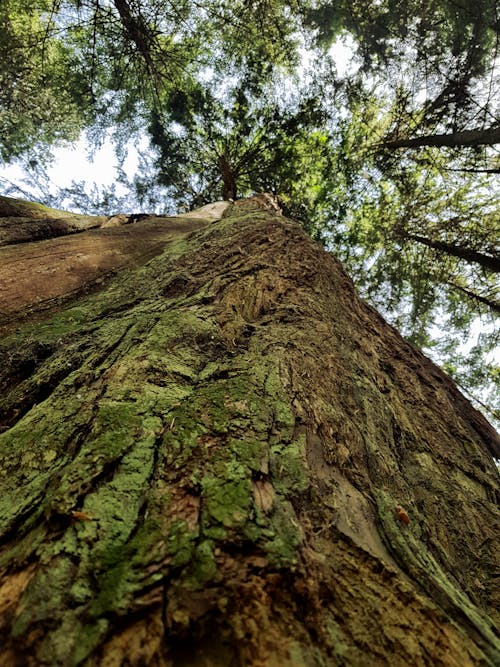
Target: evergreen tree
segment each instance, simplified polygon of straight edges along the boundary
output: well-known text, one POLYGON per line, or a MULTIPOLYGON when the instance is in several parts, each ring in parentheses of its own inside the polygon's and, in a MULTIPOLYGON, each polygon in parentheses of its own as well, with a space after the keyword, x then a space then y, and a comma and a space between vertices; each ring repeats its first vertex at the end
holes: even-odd
MULTIPOLYGON (((495 228, 497 202, 492 200, 498 168, 495 72, 498 21, 493 0, 473 4, 455 0, 359 2, 203 1, 71 0, 6 1, 0 11, 4 29, 0 42, 0 90, 1 155, 6 161, 21 155, 39 175, 55 142, 75 137, 83 127, 95 142, 111 131, 122 161, 131 139, 147 135, 150 140, 132 184, 121 174, 142 208, 189 209, 219 197, 232 198, 265 190, 281 195, 284 209, 343 258, 362 291, 417 345, 435 346, 432 326, 439 318, 449 320, 450 338, 439 343, 447 348, 457 336, 464 336, 473 321, 497 303, 495 228), (345 78, 337 76, 330 45, 348 34, 353 42, 353 64, 345 78), (312 67, 303 69, 305 52, 312 67)), ((92 195, 92 199, 123 206, 112 190, 92 195)), ((98 212, 100 205, 77 194, 78 204, 98 212)), ((44 200, 58 206, 67 192, 44 200)))
MULTIPOLYGON (((441 370, 401 338, 372 308, 358 298, 340 264, 262 196, 199 210, 185 217, 143 219, 40 242, 10 245, 1 249, 0 276, 4 284, 16 284, 17 296, 0 290, 0 311, 10 309, 11 321, 3 319, 0 349, 0 661, 1 665, 55 666, 146 664, 168 667, 242 665, 317 666, 497 665, 500 654, 496 578, 498 571, 498 471, 492 457, 500 454, 500 438, 441 370), (39 302, 42 290, 61 289, 56 299, 39 302)), ((18 226, 21 214, 51 222, 55 213, 33 204, 2 201, 7 226, 18 226)))

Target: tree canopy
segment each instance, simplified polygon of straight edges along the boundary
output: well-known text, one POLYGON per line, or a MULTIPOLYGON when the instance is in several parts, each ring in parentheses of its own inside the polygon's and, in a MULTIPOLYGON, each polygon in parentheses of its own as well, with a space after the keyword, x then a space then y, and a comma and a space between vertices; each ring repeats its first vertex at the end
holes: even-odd
MULTIPOLYGON (((307 229, 345 262, 360 291, 415 344, 435 354, 465 389, 484 397, 499 374, 491 354, 499 340, 493 321, 498 312, 498 183, 499 163, 498 68, 499 15, 495 0, 430 0, 363 2, 216 0, 5 0, 0 8, 0 156, 4 162, 19 160, 41 177, 51 149, 86 132, 90 142, 111 136, 122 161, 135 142, 142 142, 140 168, 130 183, 123 172, 119 178, 130 189, 130 206, 190 209, 221 197, 232 198, 266 190, 279 195, 286 213, 307 222, 307 229), (338 67, 338 45, 344 41, 351 45, 351 63, 338 67), (460 348, 472 329, 479 330, 473 347, 460 348)), ((124 207, 112 191, 101 193, 106 207, 124 207)), ((95 210, 94 204, 79 197, 78 207, 95 210)), ((60 206, 60 200, 46 196, 43 203, 60 206)))

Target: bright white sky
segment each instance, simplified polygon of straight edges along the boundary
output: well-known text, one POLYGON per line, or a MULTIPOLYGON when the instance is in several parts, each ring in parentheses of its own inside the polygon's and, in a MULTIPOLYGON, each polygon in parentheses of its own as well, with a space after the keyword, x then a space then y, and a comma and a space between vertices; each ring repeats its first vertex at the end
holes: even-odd
MULTIPOLYGON (((73 181, 84 181, 87 186, 91 186, 95 183, 104 187, 109 186, 116 181, 119 164, 111 142, 107 140, 103 143, 102 147, 90 153, 88 140, 83 134, 76 143, 53 150, 54 161, 46 171, 52 185, 51 190, 54 195, 59 188, 70 187, 73 181)), ((2 189, 2 178, 30 192, 29 174, 17 163, 0 168, 0 193, 2 189)), ((138 158, 137 149, 131 149, 125 161, 122 166, 129 177, 133 176, 138 166, 138 158)), ((123 186, 117 185, 117 194, 124 195, 126 191, 123 186)))

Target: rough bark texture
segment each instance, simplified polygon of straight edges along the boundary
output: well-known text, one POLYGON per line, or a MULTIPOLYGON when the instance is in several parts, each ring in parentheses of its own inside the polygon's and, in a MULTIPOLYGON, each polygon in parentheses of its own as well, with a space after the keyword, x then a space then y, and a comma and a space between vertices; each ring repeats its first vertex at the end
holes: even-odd
POLYGON ((28 318, 35 312, 53 309, 76 295, 102 288, 105 280, 124 267, 139 266, 163 251, 166 242, 187 231, 204 226, 221 215, 227 204, 220 202, 206 206, 196 212, 174 217, 140 215, 88 216, 76 216, 31 203, 0 197, 0 247, 0 274, 0 335, 21 317, 28 318), (75 233, 90 230, 83 234, 75 233))
POLYGON ((305 236, 297 224, 261 207, 259 198, 233 204, 221 220, 176 236, 145 266, 121 272, 103 290, 81 299, 45 321, 22 326, 1 343, 0 526, 0 665, 317 666, 403 665, 456 666, 499 664, 500 652, 493 625, 498 621, 498 473, 491 455, 499 452, 499 437, 440 370, 408 344, 358 297, 339 263, 305 236))

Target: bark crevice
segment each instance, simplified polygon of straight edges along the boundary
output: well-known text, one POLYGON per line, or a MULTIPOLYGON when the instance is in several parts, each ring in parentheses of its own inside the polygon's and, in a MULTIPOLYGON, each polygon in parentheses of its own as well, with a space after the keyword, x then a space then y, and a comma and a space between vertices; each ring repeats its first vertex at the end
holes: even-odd
POLYGON ((354 293, 352 283, 337 262, 303 234, 297 225, 257 201, 235 202, 220 220, 172 240, 148 264, 121 273, 100 291, 41 322, 25 327, 2 343, 3 352, 28 360, 33 349, 33 368, 5 374, 3 408, 28 400, 25 411, 10 415, 9 429, 0 434, 0 534, 9 539, 0 548, 0 592, 12 590, 7 614, 0 614, 2 664, 51 665, 121 664, 184 665, 278 665, 302 667, 317 665, 494 665, 500 653, 492 630, 498 609, 497 568, 498 473, 489 452, 499 450, 498 436, 439 369, 409 345, 354 293), (41 378, 55 378, 42 403, 29 399, 41 378), (45 356, 48 332, 56 342, 45 356), (53 373, 70 360, 67 375, 53 373))

